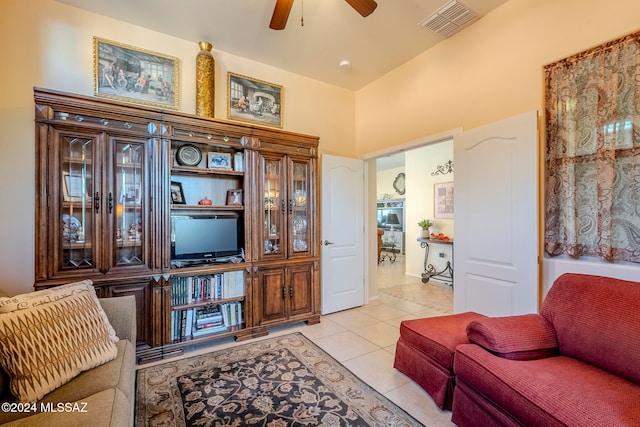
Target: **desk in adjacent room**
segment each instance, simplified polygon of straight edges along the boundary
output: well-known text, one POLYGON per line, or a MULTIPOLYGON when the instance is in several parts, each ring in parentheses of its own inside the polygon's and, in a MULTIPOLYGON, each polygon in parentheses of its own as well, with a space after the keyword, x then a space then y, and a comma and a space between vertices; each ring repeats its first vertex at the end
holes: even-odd
POLYGON ((453 245, 453 239, 446 240, 432 239, 418 238, 417 241, 420 242, 420 246, 425 249, 424 266, 424 271, 422 274, 422 282, 427 283, 432 278, 440 280, 452 286, 453 286, 453 247, 452 252, 451 261, 447 261, 446 265, 442 270, 438 271, 434 265, 429 262, 430 245, 434 244, 453 245))

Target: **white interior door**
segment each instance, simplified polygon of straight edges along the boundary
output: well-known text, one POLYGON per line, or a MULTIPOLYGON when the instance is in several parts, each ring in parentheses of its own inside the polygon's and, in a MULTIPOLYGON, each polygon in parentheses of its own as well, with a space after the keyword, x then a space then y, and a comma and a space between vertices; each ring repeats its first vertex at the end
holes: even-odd
POLYGON ((454 307, 454 312, 474 311, 491 316, 501 316, 537 312, 538 306, 538 191, 537 112, 533 111, 515 117, 464 132, 454 137, 455 182, 454 307))
POLYGON ((364 169, 362 160, 326 155, 322 155, 321 164, 322 181, 321 188, 321 238, 322 276, 322 315, 364 305, 364 209, 363 205, 364 183, 364 169))

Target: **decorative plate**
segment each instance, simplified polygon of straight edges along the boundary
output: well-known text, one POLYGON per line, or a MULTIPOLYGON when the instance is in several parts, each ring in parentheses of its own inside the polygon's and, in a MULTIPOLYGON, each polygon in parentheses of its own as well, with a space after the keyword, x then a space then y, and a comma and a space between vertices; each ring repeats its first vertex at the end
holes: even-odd
POLYGON ((296 217, 293 222, 293 225, 294 233, 299 234, 303 233, 306 231, 307 227, 307 222, 305 218, 301 217, 296 217))
POLYGON ((403 173, 399 173, 396 177, 393 183, 394 188, 398 194, 403 195, 405 194, 405 174, 403 173))
POLYGON ((197 166, 201 162, 202 158, 202 154, 199 148, 190 144, 186 144, 179 147, 176 153, 176 159, 178 163, 183 166, 197 166))

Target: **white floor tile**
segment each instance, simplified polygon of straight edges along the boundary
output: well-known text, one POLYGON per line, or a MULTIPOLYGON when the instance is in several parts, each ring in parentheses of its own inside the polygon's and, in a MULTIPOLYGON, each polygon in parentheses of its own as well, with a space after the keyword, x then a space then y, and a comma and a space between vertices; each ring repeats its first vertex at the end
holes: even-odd
POLYGON ((389 392, 407 383, 410 379, 393 368, 394 356, 382 349, 343 362, 344 365, 365 382, 382 394, 389 392))
POLYGON ((352 328, 351 330, 360 336, 380 347, 385 347, 396 343, 399 337, 399 328, 393 326, 384 322, 376 322, 365 327, 357 328, 358 329, 352 328))
POLYGON ((313 340, 314 344, 315 343, 337 360, 341 362, 378 350, 380 347, 371 342, 350 331, 346 331, 341 333, 313 340))

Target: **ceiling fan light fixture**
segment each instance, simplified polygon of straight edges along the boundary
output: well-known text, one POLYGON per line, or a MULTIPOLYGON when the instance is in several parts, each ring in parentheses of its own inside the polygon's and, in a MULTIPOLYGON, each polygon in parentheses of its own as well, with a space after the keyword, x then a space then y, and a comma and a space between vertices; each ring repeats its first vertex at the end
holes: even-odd
MULTIPOLYGON (((276 0, 276 3, 269 27, 274 30, 282 30, 285 28, 294 0, 276 0)), ((377 8, 377 4, 375 0, 345 0, 351 7, 363 17, 370 15, 377 8)), ((302 15, 301 18, 301 26, 304 26, 304 20, 302 15)))
POLYGON ((286 26, 286 25, 294 0, 277 0, 269 27, 274 30, 283 30, 286 26))

